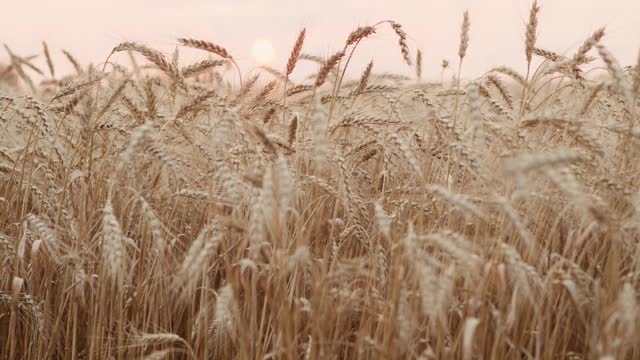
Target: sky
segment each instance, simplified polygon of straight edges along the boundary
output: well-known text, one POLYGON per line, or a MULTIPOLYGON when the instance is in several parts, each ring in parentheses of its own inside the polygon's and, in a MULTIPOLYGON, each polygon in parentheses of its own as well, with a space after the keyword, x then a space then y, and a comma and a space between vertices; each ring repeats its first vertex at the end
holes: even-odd
MULTIPOLYGON (((327 56, 342 48, 347 35, 358 26, 373 24, 381 20, 393 20, 403 25, 408 35, 412 57, 418 48, 423 52, 425 78, 440 79, 440 64, 443 58, 457 65, 457 52, 463 12, 468 9, 471 21, 470 41, 462 72, 463 77, 478 76, 495 66, 507 65, 522 71, 525 67, 524 32, 531 4, 529 0, 272 0, 110 0, 104 1, 82 0, 31 0, 5 2, 0 13, 0 40, 21 56, 41 52, 41 41, 46 39, 58 65, 65 61, 59 50, 66 49, 83 62, 102 62, 117 43, 124 41, 138 41, 170 54, 176 46, 178 37, 191 37, 210 41, 227 48, 238 61, 244 74, 251 73, 259 65, 251 51, 257 41, 273 45, 274 58, 266 64, 283 70, 299 30, 306 27, 307 35, 303 51, 314 55, 327 56)), ((605 44, 623 65, 635 63, 640 49, 640 1, 636 0, 542 0, 537 46, 562 53, 568 53, 575 49, 598 27, 607 26, 605 44)), ((414 72, 403 64, 395 35, 387 25, 359 46, 350 67, 354 75, 360 73, 365 64, 372 60, 377 71, 409 74, 414 72)), ((183 64, 206 58, 208 54, 181 50, 183 64)), ((294 75, 299 77, 309 73, 309 65, 298 68, 294 75)), ((115 59, 125 65, 128 59, 122 54, 115 59)), ((0 61, 6 60, 6 54, 0 52, 0 61)))

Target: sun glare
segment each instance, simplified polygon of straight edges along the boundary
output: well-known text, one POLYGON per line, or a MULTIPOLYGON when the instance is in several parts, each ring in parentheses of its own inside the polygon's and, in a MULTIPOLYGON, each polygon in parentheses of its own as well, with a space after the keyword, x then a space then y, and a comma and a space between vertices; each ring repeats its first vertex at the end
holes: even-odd
POLYGON ((274 59, 275 55, 275 51, 273 45, 269 40, 263 39, 257 39, 254 43, 252 47, 252 55, 255 61, 261 64, 265 64, 270 62, 274 59))

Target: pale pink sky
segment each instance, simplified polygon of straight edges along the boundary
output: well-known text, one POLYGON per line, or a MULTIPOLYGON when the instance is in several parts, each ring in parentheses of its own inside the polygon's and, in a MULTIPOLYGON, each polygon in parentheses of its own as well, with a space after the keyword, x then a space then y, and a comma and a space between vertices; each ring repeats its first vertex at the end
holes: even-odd
MULTIPOLYGON (((102 0, 28 0, 5 2, 0 13, 0 40, 22 55, 40 52, 42 40, 47 40, 59 63, 65 62, 57 49, 66 48, 83 62, 101 62, 115 44, 127 40, 139 41, 169 53, 174 49, 176 37, 191 37, 209 40, 225 47, 238 59, 244 73, 249 73, 255 64, 251 55, 252 44, 258 38, 271 39, 276 51, 276 60, 269 65, 282 69, 298 31, 303 27, 308 28, 304 51, 319 55, 328 55, 341 48, 348 33, 357 26, 370 24, 389 18, 403 24, 409 36, 413 56, 417 47, 423 50, 425 77, 439 78, 439 63, 444 58, 456 61, 460 25, 463 11, 469 9, 471 21, 470 45, 462 76, 474 76, 495 66, 505 64, 520 69, 524 68, 523 35, 531 2, 527 0, 326 0, 318 1, 268 0, 102 0)), ((539 28, 538 46, 560 52, 572 51, 596 28, 607 25, 607 34, 604 41, 623 65, 634 63, 640 47, 640 0, 547 0, 541 1, 542 9, 539 28)), ((410 72, 403 64, 395 35, 385 26, 382 31, 365 41, 357 52, 353 71, 359 73, 363 64, 373 58, 378 71, 410 72)), ((206 57, 205 53, 184 52, 184 63, 206 57)), ((0 59, 6 59, 6 54, 2 53, 0 59)), ((124 64, 127 58, 119 57, 124 64)), ((306 69, 300 68, 298 75, 306 69)))

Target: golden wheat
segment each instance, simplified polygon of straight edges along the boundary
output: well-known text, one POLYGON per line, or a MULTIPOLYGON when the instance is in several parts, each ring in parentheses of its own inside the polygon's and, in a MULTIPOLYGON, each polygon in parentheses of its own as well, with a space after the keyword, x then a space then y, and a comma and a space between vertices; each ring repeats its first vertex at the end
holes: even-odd
POLYGON ((523 36, 527 75, 501 65, 467 82, 460 73, 463 60, 469 62, 470 16, 464 12, 458 46, 458 72, 452 85, 429 81, 428 52, 410 57, 409 38, 401 24, 390 20, 356 28, 328 59, 302 52, 307 30, 302 29, 282 70, 263 66, 236 86, 228 82, 227 65, 239 66, 228 50, 210 41, 180 38, 177 43, 219 56, 182 66, 179 51, 170 56, 140 43, 126 42, 116 45, 103 69, 82 65, 65 50, 73 71, 62 75, 44 42, 42 59, 20 56, 5 45, 10 64, 0 70, 0 349, 0 359, 550 359, 634 359, 640 356, 638 293, 640 288, 640 190, 639 171, 640 61, 625 68, 604 45, 604 28, 597 30, 570 56, 546 49, 537 37, 543 13, 534 0, 523 36), (404 63, 415 67, 415 77, 377 72, 370 61, 357 79, 343 79, 361 41, 378 36, 382 24, 391 26, 404 63), (290 79, 301 59, 319 67, 310 76, 290 79), (603 67, 589 67, 596 55, 603 67))

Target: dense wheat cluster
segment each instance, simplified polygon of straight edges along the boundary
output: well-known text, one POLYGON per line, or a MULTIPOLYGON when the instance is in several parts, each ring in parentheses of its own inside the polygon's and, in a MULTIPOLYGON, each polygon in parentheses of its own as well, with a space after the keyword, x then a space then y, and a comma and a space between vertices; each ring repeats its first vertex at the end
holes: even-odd
POLYGON ((293 40, 291 54, 280 69, 263 68, 260 76, 241 73, 231 50, 206 40, 181 38, 173 57, 134 41, 117 44, 104 64, 83 66, 68 52, 45 48, 37 57, 21 56, 5 46, 11 64, 2 70, 0 88, 0 358, 11 359, 631 359, 640 357, 640 335, 637 296, 640 285, 640 130, 635 126, 640 114, 640 63, 625 68, 607 51, 604 28, 596 31, 572 54, 557 54, 536 41, 540 8, 534 2, 524 34, 527 75, 502 66, 473 79, 460 79, 459 70, 473 49, 473 14, 464 13, 454 81, 431 83, 418 80, 440 71, 423 68, 421 59, 432 55, 413 49, 401 24, 389 20, 354 30, 335 53, 324 58, 304 53, 305 30, 293 40), (359 44, 384 31, 398 41, 398 66, 410 66, 416 78, 377 72, 372 61, 358 79, 344 76, 359 44), (317 62, 317 71, 301 81, 291 76, 300 62, 317 62), (183 65, 178 51, 187 47, 201 51, 202 61, 183 65), (59 75, 55 66, 63 54, 76 72, 59 75))

